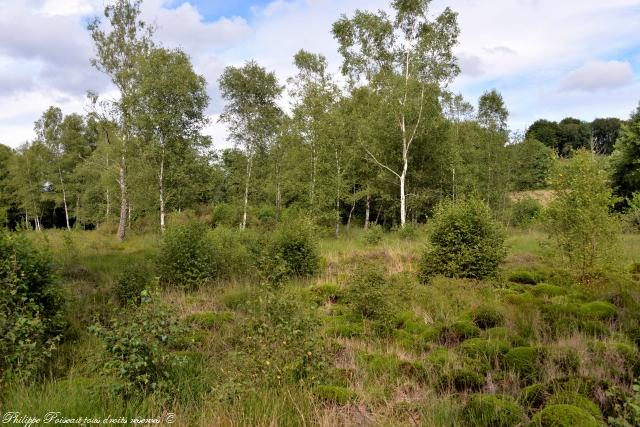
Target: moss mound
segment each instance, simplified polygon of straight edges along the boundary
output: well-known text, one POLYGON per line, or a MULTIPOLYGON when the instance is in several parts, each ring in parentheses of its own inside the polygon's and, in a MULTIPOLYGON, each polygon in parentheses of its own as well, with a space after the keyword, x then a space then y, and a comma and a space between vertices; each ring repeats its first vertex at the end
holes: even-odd
POLYGON ((344 387, 331 385, 319 385, 314 388, 313 392, 316 397, 322 400, 334 403, 341 405, 345 405, 357 399, 357 394, 354 392, 344 387))
POLYGON ((523 409, 515 402, 511 398, 491 395, 475 394, 470 397, 462 412, 463 417, 468 425, 478 427, 509 427, 517 425, 522 422, 524 415, 523 409))
POLYGON ((487 329, 492 328, 503 325, 505 319, 503 313, 496 309, 492 307, 483 306, 485 307, 480 307, 474 310, 472 314, 472 320, 475 325, 481 329, 487 329))
POLYGON ((500 359, 505 354, 509 351, 510 347, 506 341, 500 340, 489 340, 481 338, 473 338, 462 343, 459 348, 466 355, 473 358, 481 358, 488 361, 492 361, 500 359))
POLYGON ((573 405, 561 404, 559 405, 551 405, 546 407, 535 415, 529 424, 529 427, 600 427, 600 425, 593 416, 586 411, 573 405))
POLYGON ((567 290, 561 287, 555 285, 545 284, 539 284, 531 288, 531 292, 534 296, 539 297, 546 297, 550 298, 567 294, 567 290))
POLYGON ((455 343, 463 341, 467 339, 478 337, 481 332, 480 328, 476 326, 473 322, 467 321, 457 321, 450 325, 442 328, 439 335, 440 341, 446 344, 449 343, 455 343))
POLYGON ((512 370, 517 373, 523 381, 527 383, 535 381, 539 376, 540 367, 546 356, 546 352, 544 349, 531 347, 517 347, 510 350, 504 357, 504 364, 506 368, 512 370))
POLYGON ((602 420, 602 414, 598 406, 593 401, 582 395, 570 392, 561 392, 551 396, 546 403, 549 405, 558 405, 563 404, 572 405, 588 412, 597 420, 602 420))
POLYGON ((543 406, 546 400, 547 396, 546 390, 546 386, 542 384, 533 384, 522 389, 518 401, 525 407, 533 409, 537 409, 543 406))
POLYGON ((480 391, 484 385, 485 381, 484 377, 476 372, 468 368, 458 368, 444 374, 440 377, 438 385, 441 390, 453 389, 458 392, 473 391, 480 391))
POLYGON ((617 311, 616 307, 612 304, 604 301, 596 301, 588 303, 582 304, 579 309, 579 314, 584 317, 589 319, 600 320, 610 320, 614 319, 617 315, 617 311))

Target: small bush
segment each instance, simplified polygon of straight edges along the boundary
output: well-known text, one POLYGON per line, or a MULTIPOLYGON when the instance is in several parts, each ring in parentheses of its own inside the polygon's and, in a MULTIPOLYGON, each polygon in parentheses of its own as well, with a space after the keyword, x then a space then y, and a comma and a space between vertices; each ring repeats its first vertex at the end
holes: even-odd
POLYGON ((521 284, 535 285, 545 280, 546 277, 547 276, 540 272, 522 269, 514 271, 509 274, 508 279, 511 282, 521 284))
POLYGON ((472 319, 476 326, 483 330, 503 325, 505 319, 503 313, 493 307, 483 306, 475 309, 472 314, 472 319))
POLYGON ((115 288, 116 295, 121 305, 133 304, 138 305, 141 301, 141 293, 148 288, 152 279, 151 271, 145 264, 137 263, 126 264, 116 279, 115 288))
POLYGON ((313 392, 318 399, 341 405, 345 405, 353 401, 357 400, 357 394, 351 390, 344 387, 331 385, 319 385, 314 388, 313 392))
POLYGON ((543 208, 541 204, 537 200, 530 198, 525 198, 513 203, 510 210, 511 216, 511 224, 517 227, 528 227, 540 218, 543 208))
POLYGON ((556 348, 551 351, 551 360, 558 369, 567 374, 576 374, 581 364, 581 360, 579 355, 575 349, 568 347, 559 347, 561 348, 556 348))
POLYGON ((543 296, 549 298, 550 298, 567 294, 567 290, 559 286, 541 283, 531 288, 531 292, 534 296, 539 297, 543 296))
POLYGON ((542 410, 534 415, 528 427, 599 427, 600 425, 593 416, 586 411, 573 405, 561 404, 559 405, 551 405, 547 406, 542 410))
POLYGON ((370 264, 361 264, 352 275, 348 282, 348 294, 349 302, 355 313, 359 314, 368 319, 386 319, 390 320, 391 307, 388 299, 387 280, 385 276, 383 267, 370 264))
POLYGON ((364 332, 362 320, 356 322, 349 316, 342 315, 340 316, 333 316, 326 319, 326 331, 329 336, 347 338, 351 338, 361 336, 364 332))
POLYGON ((602 420, 602 414, 598 406, 591 400, 577 393, 565 392, 561 392, 551 396, 546 403, 549 405, 556 405, 563 404, 572 405, 588 412, 597 420, 602 420))
POLYGON ((171 374, 173 369, 180 361, 169 351, 171 347, 176 344, 184 333, 177 321, 154 297, 143 300, 140 307, 134 309, 123 316, 112 319, 108 325, 94 324, 90 329, 93 333, 104 341, 106 351, 109 356, 103 367, 106 374, 115 376, 121 380, 117 388, 124 396, 133 396, 137 394, 148 394, 158 392, 162 395, 169 395, 172 391, 172 381, 171 374))
POLYGON ((211 328, 215 329, 219 328, 223 325, 233 320, 234 314, 233 312, 218 312, 209 311, 205 312, 195 313, 186 318, 186 322, 202 327, 207 328, 211 328))
POLYGON ((384 232, 381 226, 376 224, 372 224, 364 233, 364 240, 366 244, 371 245, 376 245, 380 243, 384 235, 384 232))
POLYGON ((315 239, 310 226, 302 221, 295 221, 290 223, 283 223, 272 235, 260 259, 260 268, 262 276, 271 284, 279 284, 292 277, 310 277, 318 272, 320 259, 315 239))
POLYGON ((432 248, 424 253, 419 266, 421 280, 427 284, 433 275, 441 274, 450 277, 458 277, 480 279, 495 275, 499 264, 507 254, 504 246, 505 236, 503 231, 493 217, 488 207, 481 201, 473 199, 454 202, 445 202, 438 207, 432 221, 432 226, 429 238, 432 248))
POLYGON ((505 355, 504 360, 505 367, 517 373, 524 382, 533 382, 539 378, 541 366, 546 357, 546 353, 543 349, 531 347, 517 347, 512 349, 505 355))
POLYGON ((469 426, 480 427, 511 427, 520 424, 524 418, 524 412, 520 406, 510 398, 491 395, 477 394, 473 394, 469 399, 462 412, 463 417, 469 426))
POLYGON ((481 330, 475 324, 469 321, 457 321, 450 325, 442 328, 440 332, 440 341, 446 344, 454 344, 470 338, 474 338, 480 336, 481 330))
POLYGON ((533 409, 537 409, 541 407, 545 404, 547 397, 546 387, 541 384, 532 384, 522 389, 520 394, 519 401, 522 405, 528 408, 533 409))
POLYGON ((46 361, 50 359, 62 338, 66 327, 64 312, 64 302, 59 282, 53 271, 51 260, 47 254, 34 248, 28 240, 21 236, 0 231, 0 385, 3 378, 18 378, 23 381, 28 381, 41 372, 46 361))

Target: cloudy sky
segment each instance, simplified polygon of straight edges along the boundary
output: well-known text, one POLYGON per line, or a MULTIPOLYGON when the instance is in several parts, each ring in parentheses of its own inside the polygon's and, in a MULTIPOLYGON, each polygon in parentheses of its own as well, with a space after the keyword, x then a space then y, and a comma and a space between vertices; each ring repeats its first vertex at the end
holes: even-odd
MULTIPOLYGON (((435 14, 448 5, 458 12, 461 31, 460 43, 456 50, 463 72, 452 86, 473 104, 484 90, 496 88, 503 94, 511 114, 510 124, 513 130, 522 130, 539 117, 557 120, 569 116, 589 120, 600 116, 627 117, 640 100, 640 0, 434 0, 432 9, 435 14)), ((143 7, 144 19, 157 27, 156 38, 165 47, 180 47, 190 55, 197 71, 207 78, 212 101, 208 114, 214 119, 207 132, 213 135, 215 147, 225 146, 225 130, 214 122, 222 108, 216 81, 226 65, 237 65, 254 58, 262 65, 276 72, 282 81, 293 73, 292 56, 300 48, 324 54, 336 74, 341 61, 330 33, 331 24, 343 13, 351 14, 354 10, 388 8, 389 0, 156 0, 146 0, 143 7)), ((90 67, 93 49, 86 25, 91 17, 101 14, 106 0, 0 0, 0 143, 15 147, 33 137, 33 123, 50 104, 60 106, 65 113, 85 112, 87 89, 108 95, 112 89, 108 79, 90 67)))

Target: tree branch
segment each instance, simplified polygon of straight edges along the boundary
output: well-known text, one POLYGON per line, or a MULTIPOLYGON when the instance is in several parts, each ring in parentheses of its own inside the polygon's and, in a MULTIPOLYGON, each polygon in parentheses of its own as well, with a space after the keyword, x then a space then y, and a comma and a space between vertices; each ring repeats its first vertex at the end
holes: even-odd
POLYGON ((377 164, 381 167, 387 170, 400 179, 401 178, 400 175, 389 167, 383 164, 379 161, 377 159, 369 150, 365 148, 365 150, 377 164))

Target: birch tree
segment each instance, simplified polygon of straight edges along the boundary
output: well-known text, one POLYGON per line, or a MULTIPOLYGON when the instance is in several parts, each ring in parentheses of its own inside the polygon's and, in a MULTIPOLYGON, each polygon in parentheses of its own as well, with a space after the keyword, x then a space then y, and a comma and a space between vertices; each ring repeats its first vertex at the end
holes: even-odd
POLYGON ((399 135, 395 143, 399 150, 399 159, 392 162, 380 159, 369 148, 365 149, 370 158, 379 166, 397 178, 400 189, 400 221, 403 228, 406 222, 406 179, 409 171, 411 149, 425 125, 425 108, 429 91, 438 91, 460 72, 452 51, 457 42, 459 31, 456 14, 448 8, 433 19, 429 16, 430 0, 394 0, 392 6, 396 17, 392 19, 383 11, 374 13, 357 10, 351 20, 345 16, 333 24, 333 34, 339 44, 339 51, 343 57, 342 72, 349 77, 352 85, 365 84, 371 85, 388 100, 387 106, 392 111, 399 135))
POLYGON ((244 187, 242 220, 240 226, 242 230, 246 229, 248 208, 252 175, 253 161, 258 150, 267 148, 277 136, 282 116, 282 112, 276 103, 283 90, 273 72, 268 72, 254 61, 250 61, 241 67, 230 66, 226 68, 219 80, 222 96, 227 103, 219 120, 227 125, 229 132, 229 139, 244 151, 247 158, 244 187))
POLYGON ((120 190, 120 212, 117 236, 120 241, 125 239, 128 210, 127 175, 127 165, 128 147, 132 136, 133 116, 133 98, 136 79, 136 64, 138 60, 146 55, 153 46, 152 40, 153 28, 149 27, 140 18, 142 0, 116 0, 105 8, 104 15, 108 22, 110 28, 104 28, 97 16, 88 27, 96 48, 96 57, 91 61, 92 65, 109 76, 119 92, 120 98, 112 102, 114 118, 121 130, 122 138, 121 151, 119 155, 118 176, 117 180, 120 190))

